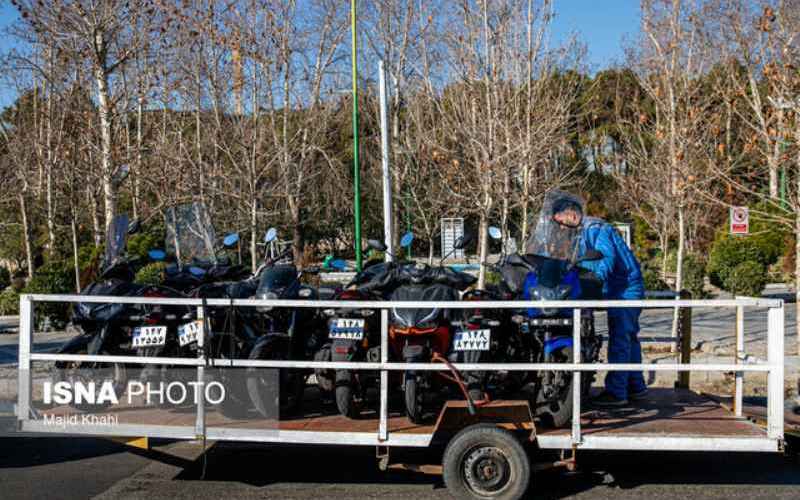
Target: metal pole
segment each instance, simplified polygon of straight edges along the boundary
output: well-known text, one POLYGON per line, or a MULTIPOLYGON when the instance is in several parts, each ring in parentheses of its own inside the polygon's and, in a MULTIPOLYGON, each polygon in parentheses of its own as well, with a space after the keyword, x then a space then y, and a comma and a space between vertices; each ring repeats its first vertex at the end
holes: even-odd
POLYGON ((768 375, 768 413, 767 430, 769 438, 782 440, 784 431, 784 311, 782 306, 770 308, 768 312, 768 364, 770 365, 768 375))
MULTIPOLYGON (((582 390, 581 385, 582 372, 576 371, 572 373, 573 379, 573 393, 572 438, 572 445, 578 445, 581 441, 581 427, 580 423, 581 417, 581 394, 582 390)), ((581 309, 577 308, 573 310, 573 363, 582 363, 581 354, 581 309)))
POLYGON ((203 364, 197 366, 197 379, 200 395, 197 402, 197 410, 195 426, 195 434, 198 439, 204 439, 206 432, 206 428, 205 423, 206 419, 205 408, 205 383, 205 375, 204 366, 206 362, 207 356, 205 349, 205 340, 207 331, 206 327, 205 310, 204 306, 197 306, 197 319, 200 323, 200 331, 197 340, 198 354, 198 358, 203 360, 203 364))
POLYGON ((392 190, 389 157, 389 123, 387 99, 387 93, 384 60, 379 60, 378 68, 379 74, 380 98, 380 112, 381 134, 383 190, 384 241, 386 246, 390 251, 386 253, 385 260, 388 262, 392 260, 391 254, 393 237, 392 230, 392 224, 393 220, 392 213, 392 190))
MULTIPOLYGON (((744 356, 744 309, 741 305, 736 308, 736 347, 735 364, 740 364, 744 356)), ((735 417, 742 417, 743 391, 743 372, 738 371, 735 373, 734 408, 735 417)))
MULTIPOLYGON (((389 158, 389 135, 387 93, 385 75, 385 69, 383 60, 379 60, 380 109, 381 129, 383 192, 384 242, 389 251, 385 256, 387 262, 394 260, 391 253, 393 240, 392 229, 392 191, 389 158)), ((379 441, 386 441, 388 437, 388 370, 380 370, 380 406, 379 441)), ((388 309, 381 309, 381 363, 388 363, 388 309)))
POLYGON ((358 115, 358 91, 357 80, 358 76, 357 67, 357 0, 351 0, 351 35, 352 85, 353 107, 352 111, 353 133, 354 202, 354 243, 356 259, 356 267, 357 271, 362 271, 361 227, 360 200, 360 179, 359 156, 358 115))
POLYGON ((30 418, 31 392, 31 351, 34 320, 34 304, 30 296, 22 295, 20 298, 20 322, 19 337, 18 360, 18 400, 16 412, 19 426, 30 418))

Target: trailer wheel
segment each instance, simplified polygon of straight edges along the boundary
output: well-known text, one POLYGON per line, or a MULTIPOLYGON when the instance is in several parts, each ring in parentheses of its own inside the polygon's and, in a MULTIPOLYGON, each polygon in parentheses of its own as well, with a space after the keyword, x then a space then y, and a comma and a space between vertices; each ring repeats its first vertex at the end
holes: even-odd
POLYGON ((497 499, 510 500, 522 498, 528 489, 531 475, 529 458, 520 441, 510 432, 491 425, 481 424, 465 428, 450 441, 444 453, 443 464, 444 481, 450 494, 456 498, 497 499))

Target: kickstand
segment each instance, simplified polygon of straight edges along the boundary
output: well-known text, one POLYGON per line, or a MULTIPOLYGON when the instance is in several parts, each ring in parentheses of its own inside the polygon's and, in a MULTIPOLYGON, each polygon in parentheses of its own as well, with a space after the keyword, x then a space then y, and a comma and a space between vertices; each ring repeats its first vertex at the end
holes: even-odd
POLYGON ((376 457, 378 460, 378 466, 379 470, 384 471, 388 470, 390 455, 389 446, 376 446, 376 457))

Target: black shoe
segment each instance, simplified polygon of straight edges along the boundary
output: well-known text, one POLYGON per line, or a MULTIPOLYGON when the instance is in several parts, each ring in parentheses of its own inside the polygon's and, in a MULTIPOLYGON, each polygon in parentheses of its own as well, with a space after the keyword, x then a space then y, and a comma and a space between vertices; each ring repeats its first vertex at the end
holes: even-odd
POLYGON ((642 390, 637 392, 629 391, 628 394, 628 398, 633 401, 641 401, 646 399, 649 393, 648 389, 646 388, 642 390))
POLYGON ((591 400, 591 405, 598 407, 609 408, 622 407, 628 405, 628 400, 618 398, 609 392, 605 391, 599 395, 591 400))

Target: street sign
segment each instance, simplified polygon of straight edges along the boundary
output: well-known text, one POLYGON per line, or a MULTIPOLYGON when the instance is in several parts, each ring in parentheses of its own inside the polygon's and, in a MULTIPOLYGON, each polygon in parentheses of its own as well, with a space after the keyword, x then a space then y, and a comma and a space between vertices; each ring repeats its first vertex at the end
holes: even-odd
POLYGON ((731 234, 749 234, 749 211, 747 207, 730 207, 730 230, 731 234))

